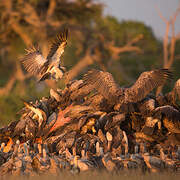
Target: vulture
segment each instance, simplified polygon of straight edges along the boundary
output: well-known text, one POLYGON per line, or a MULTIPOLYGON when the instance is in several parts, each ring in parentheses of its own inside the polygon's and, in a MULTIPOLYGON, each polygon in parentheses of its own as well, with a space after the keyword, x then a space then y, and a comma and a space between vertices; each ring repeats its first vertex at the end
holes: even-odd
POLYGON ((173 88, 172 91, 169 92, 164 95, 160 94, 160 95, 156 97, 156 101, 157 101, 159 106, 170 105, 171 105, 178 109, 179 111, 180 109, 177 104, 176 101, 178 98, 180 101, 180 79, 178 79, 175 83, 173 88))
POLYGON ((28 48, 30 49, 26 49, 27 52, 24 57, 21 58, 21 61, 25 69, 26 70, 33 75, 40 77, 39 80, 39 81, 43 81, 43 80, 52 78, 56 80, 60 79, 62 78, 65 71, 65 67, 61 66, 61 63, 60 58, 64 51, 65 46, 66 48, 67 42, 68 30, 66 29, 64 29, 64 31, 60 33, 57 37, 52 43, 50 50, 46 58, 43 56, 39 48, 33 47, 35 46, 28 48))
POLYGON ((114 110, 121 111, 129 112, 130 110, 131 112, 135 111, 131 108, 133 104, 138 102, 145 98, 153 89, 164 84, 167 79, 172 79, 172 73, 167 69, 157 69, 149 71, 143 72, 132 86, 128 88, 121 88, 115 81, 112 75, 108 72, 100 71, 101 70, 92 69, 85 74, 83 78, 84 84, 85 85, 89 85, 92 90, 92 88, 98 91, 102 96, 108 100, 108 102, 114 105, 114 110))
POLYGON ((159 115, 162 119, 163 125, 167 128, 169 132, 176 133, 180 134, 180 112, 176 109, 173 107, 169 105, 164 105, 166 106, 157 107, 154 111, 154 115, 155 117, 159 117, 159 115))

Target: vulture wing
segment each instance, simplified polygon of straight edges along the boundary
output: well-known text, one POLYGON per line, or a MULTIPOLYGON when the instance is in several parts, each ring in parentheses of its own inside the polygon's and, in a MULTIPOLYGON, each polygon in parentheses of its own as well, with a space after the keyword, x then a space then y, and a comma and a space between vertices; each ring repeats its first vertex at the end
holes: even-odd
POLYGON ((32 47, 28 49, 26 49, 27 53, 26 54, 21 60, 22 63, 25 69, 30 73, 34 75, 39 75, 43 66, 47 61, 43 56, 39 49, 34 48, 36 47, 32 47))
POLYGON ((167 79, 172 79, 172 73, 167 69, 158 69, 150 71, 144 72, 143 72, 132 87, 125 89, 125 91, 124 102, 126 103, 130 102, 134 102, 134 103, 139 101, 146 97, 153 89, 158 87, 159 86, 163 85, 167 79))
POLYGON ((69 29, 64 29, 64 31, 60 33, 52 43, 49 54, 48 53, 47 59, 49 60, 54 57, 58 57, 59 60, 59 57, 63 54, 64 50, 64 48, 65 48, 67 44, 68 30, 69 29))
POLYGON ((83 79, 85 84, 89 85, 95 89, 105 98, 110 101, 115 103, 115 101, 117 101, 120 89, 118 85, 116 83, 114 79, 110 73, 109 72, 105 72, 94 69, 92 70, 91 70, 85 75, 84 75, 83 79))
MULTIPOLYGON (((50 50, 48 54, 46 63, 43 66, 41 70, 41 74, 43 74, 47 72, 49 65, 53 61, 55 61, 57 65, 58 66, 59 66, 60 60, 60 58, 64 51, 65 46, 66 48, 67 43, 68 29, 64 29, 64 31, 60 33, 52 43, 50 50)), ((43 78, 46 79, 46 78, 47 77, 43 78)), ((44 75, 47 76, 49 75, 44 75)))

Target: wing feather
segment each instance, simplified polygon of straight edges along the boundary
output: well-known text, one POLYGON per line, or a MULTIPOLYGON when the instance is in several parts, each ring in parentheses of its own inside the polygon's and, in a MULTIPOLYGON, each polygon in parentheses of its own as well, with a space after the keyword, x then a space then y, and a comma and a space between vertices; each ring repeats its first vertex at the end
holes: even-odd
POLYGON ((147 96, 153 89, 158 87, 159 86, 163 85, 167 79, 172 79, 172 73, 167 69, 158 69, 150 71, 144 72, 143 72, 135 83, 132 87, 126 89, 125 91, 124 102, 137 102, 141 100, 147 96))
POLYGON ((61 55, 64 51, 65 46, 67 45, 68 29, 64 29, 64 31, 58 35, 52 44, 48 55, 47 58, 49 61, 55 54, 57 57, 56 53, 61 56, 61 55))
POLYGON ((47 61, 43 56, 39 49, 34 48, 36 47, 32 47, 26 50, 27 51, 26 55, 22 58, 21 58, 20 62, 21 61, 23 65, 26 70, 27 71, 32 74, 34 75, 38 75, 40 73, 42 66, 43 68, 44 63, 48 62, 47 61))
POLYGON ((114 79, 110 73, 101 71, 94 69, 92 70, 91 70, 85 75, 84 75, 83 79, 84 83, 89 85, 98 91, 102 96, 108 100, 109 100, 115 103, 118 98, 118 94, 117 93, 120 89, 119 87, 114 80, 114 79))
POLYGON ((68 29, 64 29, 64 31, 60 33, 52 43, 50 50, 47 56, 47 61, 43 66, 41 70, 41 74, 47 73, 45 72, 48 70, 49 64, 53 61, 57 61, 57 66, 59 66, 60 56, 63 54, 64 50, 64 49, 67 44, 68 29))

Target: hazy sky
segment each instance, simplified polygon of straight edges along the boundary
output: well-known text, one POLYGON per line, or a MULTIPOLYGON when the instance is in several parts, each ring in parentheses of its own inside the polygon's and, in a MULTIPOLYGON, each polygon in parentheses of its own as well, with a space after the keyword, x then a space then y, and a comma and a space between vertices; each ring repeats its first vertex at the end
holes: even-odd
MULTIPOLYGON (((106 5, 104 14, 105 13, 106 14, 112 15, 116 17, 120 20, 125 20, 129 19, 132 20, 136 20, 144 22, 146 25, 151 26, 156 35, 160 38, 162 38, 165 32, 165 24, 159 16, 157 11, 155 7, 158 7, 162 13, 165 18, 169 19, 170 17, 175 11, 180 3, 180 0, 98 0, 106 5)), ((175 29, 176 33, 180 31, 180 14, 179 12, 175 25, 175 29)))

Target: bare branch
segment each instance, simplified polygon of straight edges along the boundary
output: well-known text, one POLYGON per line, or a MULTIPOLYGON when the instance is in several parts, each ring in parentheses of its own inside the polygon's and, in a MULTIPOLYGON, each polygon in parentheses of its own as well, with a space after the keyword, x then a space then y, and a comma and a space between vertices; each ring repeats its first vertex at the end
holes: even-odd
MULTIPOLYGON (((173 16, 170 17, 170 20, 165 19, 162 15, 162 14, 158 9, 158 13, 161 18, 166 24, 166 31, 164 37, 163 44, 164 58, 163 67, 166 68, 171 68, 172 65, 174 61, 175 57, 174 58, 176 40, 179 38, 180 34, 180 33, 176 35, 175 34, 175 22, 177 17, 180 12, 180 5, 179 3, 179 7, 178 7, 173 15, 173 16), (172 29, 172 36, 169 45, 168 43, 169 32, 170 26, 172 29), (168 48, 168 44, 169 46, 170 44, 169 49, 168 48), (170 58, 168 54, 170 53, 170 58)), ((159 87, 158 88, 156 92, 156 96, 157 95, 162 91, 163 86, 161 86, 159 87)))
POLYGON ((14 75, 12 75, 10 79, 8 81, 4 87, 0 88, 0 93, 1 97, 3 95, 8 95, 10 92, 13 86, 16 79, 14 75))
POLYGON ((24 3, 24 8, 21 8, 22 13, 23 11, 24 18, 28 24, 29 23, 31 25, 35 26, 37 29, 37 27, 41 27, 42 25, 42 24, 37 13, 36 12, 36 11, 33 6, 32 6, 28 3, 24 3))
POLYGON ((68 82, 78 75, 84 68, 94 63, 94 61, 93 56, 90 55, 89 50, 86 52, 86 54, 73 68, 67 73, 65 78, 65 82, 68 82))
POLYGON ((159 6, 155 6, 155 8, 160 18, 166 23, 168 23, 168 21, 162 14, 159 8, 157 7, 159 6))
POLYGON ((143 37, 143 35, 141 34, 139 35, 126 44, 125 46, 121 47, 116 47, 114 46, 114 42, 112 42, 106 45, 109 50, 110 48, 110 52, 111 50, 113 54, 112 55, 113 59, 116 60, 118 59, 120 53, 129 52, 133 52, 142 53, 142 51, 139 47, 135 46, 131 46, 141 40, 143 37))
POLYGON ((170 17, 170 19, 171 23, 175 23, 176 19, 180 12, 180 4, 179 2, 179 6, 176 10, 173 16, 170 17))
POLYGON ((126 44, 126 46, 130 46, 138 42, 145 37, 144 36, 143 34, 140 34, 138 35, 126 44))
POLYGON ((175 24, 174 26, 175 21, 172 21, 171 28, 172 26, 172 35, 170 45, 170 57, 168 61, 167 68, 170 68, 172 66, 174 59, 175 45, 176 41, 175 34, 175 27, 174 29, 175 24))
POLYGON ((25 74, 23 73, 20 65, 19 62, 16 61, 16 69, 14 73, 13 73, 8 81, 4 87, 0 88, 0 96, 4 95, 8 95, 11 91, 16 80, 18 80, 23 81, 31 76, 30 74, 23 75, 25 74))
POLYGON ((23 81, 29 76, 25 76, 22 70, 19 62, 17 60, 16 63, 16 72, 14 76, 15 76, 17 80, 23 81))
MULTIPOLYGON (((94 51, 95 51, 95 55, 90 55, 90 49, 87 50, 86 55, 70 70, 66 75, 65 80, 66 84, 68 82, 78 75, 82 70, 83 69, 92 64, 96 62, 97 62, 101 69, 106 70, 106 68, 102 62, 101 61, 102 57, 101 56, 101 52, 97 51, 99 50, 95 48, 94 51)), ((131 45, 137 42, 144 37, 140 34, 129 42, 123 47, 116 47, 111 43, 106 44, 104 45, 105 47, 113 52, 112 56, 116 59, 120 53, 127 52, 132 52, 132 51, 140 53, 143 51, 139 48, 140 47, 134 46, 131 45)))
POLYGON ((32 43, 31 38, 27 35, 19 24, 15 22, 11 22, 11 25, 13 29, 22 39, 27 46, 31 45, 32 43))
POLYGON ((166 67, 168 63, 168 36, 169 32, 170 24, 168 21, 166 24, 166 30, 163 40, 163 44, 164 58, 164 65, 162 66, 166 67))
POLYGON ((47 13, 47 17, 45 18, 49 18, 53 15, 56 5, 56 1, 54 0, 50 0, 50 1, 47 13))

